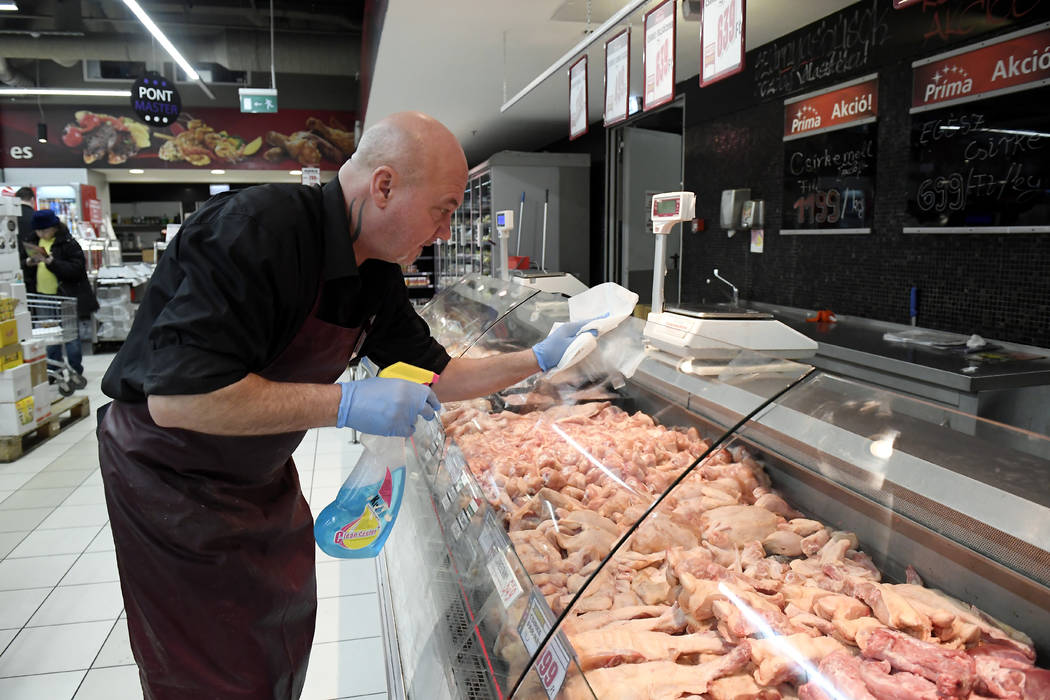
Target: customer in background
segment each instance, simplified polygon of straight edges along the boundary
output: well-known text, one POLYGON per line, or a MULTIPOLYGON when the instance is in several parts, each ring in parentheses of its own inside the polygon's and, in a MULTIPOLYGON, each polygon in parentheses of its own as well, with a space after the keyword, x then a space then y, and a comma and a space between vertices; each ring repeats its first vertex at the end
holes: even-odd
POLYGON ((29 187, 21 187, 16 191, 15 196, 21 201, 21 213, 18 221, 19 233, 19 241, 22 242, 35 240, 35 234, 32 224, 35 209, 33 205, 34 199, 34 191, 29 187))
MULTIPOLYGON (((67 227, 50 209, 35 211, 32 221, 34 232, 32 238, 24 242, 26 251, 22 261, 27 292, 77 298, 77 319, 89 317, 99 306, 87 277, 85 256, 80 246, 71 235, 67 227)), ((79 374, 83 376, 82 351, 80 337, 64 344, 71 367, 79 374)), ((61 347, 57 346, 48 346, 48 357, 56 361, 61 361, 61 347)))

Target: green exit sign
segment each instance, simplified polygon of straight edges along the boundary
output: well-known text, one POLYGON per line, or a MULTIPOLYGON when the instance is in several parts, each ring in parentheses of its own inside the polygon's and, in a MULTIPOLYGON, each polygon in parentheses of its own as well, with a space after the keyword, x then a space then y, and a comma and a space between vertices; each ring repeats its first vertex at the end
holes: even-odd
POLYGON ((278 110, 277 95, 277 90, 267 89, 258 89, 240 88, 239 93, 240 112, 245 113, 276 113, 278 110))

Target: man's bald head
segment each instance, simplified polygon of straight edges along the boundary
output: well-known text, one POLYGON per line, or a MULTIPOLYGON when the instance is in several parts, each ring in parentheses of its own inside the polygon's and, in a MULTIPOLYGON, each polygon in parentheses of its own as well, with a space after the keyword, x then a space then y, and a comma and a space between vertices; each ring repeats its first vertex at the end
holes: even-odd
POLYGON ((364 173, 370 173, 380 166, 390 166, 409 183, 416 184, 428 175, 432 177, 444 168, 455 167, 466 171, 466 161, 462 149, 455 137, 440 121, 420 112, 399 112, 386 117, 365 131, 350 161, 352 167, 364 173))

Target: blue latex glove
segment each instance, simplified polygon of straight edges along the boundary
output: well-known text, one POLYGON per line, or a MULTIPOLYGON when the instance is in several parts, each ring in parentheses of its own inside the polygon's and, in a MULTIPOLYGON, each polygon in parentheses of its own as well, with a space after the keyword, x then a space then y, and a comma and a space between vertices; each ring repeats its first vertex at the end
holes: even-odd
POLYGON ((342 391, 338 414, 337 427, 349 427, 372 435, 406 437, 412 434, 418 415, 429 421, 435 417, 435 412, 441 408, 441 404, 430 387, 401 379, 389 378, 370 378, 356 381, 340 383, 342 391))
MULTIPOLYGON (((536 357, 541 370, 545 372, 558 365, 573 340, 579 335, 580 329, 597 319, 607 317, 608 312, 600 316, 580 321, 566 323, 554 330, 542 341, 536 344, 532 349, 536 357)), ((598 333, 594 328, 587 331, 597 337, 598 333)))

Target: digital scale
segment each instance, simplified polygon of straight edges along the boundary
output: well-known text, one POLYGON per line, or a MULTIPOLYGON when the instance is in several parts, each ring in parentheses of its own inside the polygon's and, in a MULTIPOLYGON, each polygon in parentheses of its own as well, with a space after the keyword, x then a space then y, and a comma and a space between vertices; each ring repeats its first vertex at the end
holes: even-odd
POLYGON ((508 240, 515 227, 514 210, 503 210, 495 213, 495 219, 498 242, 497 256, 498 260, 498 276, 504 280, 512 280, 520 285, 547 292, 571 296, 589 289, 579 280, 568 273, 539 271, 515 271, 514 276, 510 274, 508 259, 508 240))
POLYGON ((14 197, 0 196, 0 272, 21 273, 21 263, 18 245, 18 221, 21 214, 21 201, 14 197))
POLYGON ((666 239, 674 225, 694 219, 695 213, 695 194, 690 192, 668 192, 653 196, 651 215, 655 240, 655 252, 651 310, 643 332, 654 347, 686 359, 712 359, 732 357, 741 348, 766 353, 789 360, 812 356, 817 350, 817 342, 775 320, 770 314, 731 308, 712 310, 665 309, 663 287, 666 270, 666 239))

